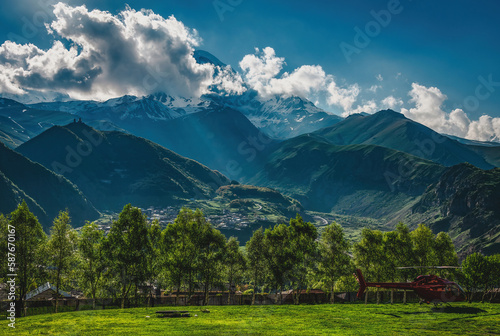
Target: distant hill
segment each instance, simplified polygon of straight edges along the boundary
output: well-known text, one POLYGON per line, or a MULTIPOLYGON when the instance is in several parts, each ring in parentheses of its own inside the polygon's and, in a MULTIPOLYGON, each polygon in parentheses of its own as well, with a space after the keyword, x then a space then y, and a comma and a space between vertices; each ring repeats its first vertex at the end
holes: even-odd
POLYGON ((204 111, 191 114, 159 124, 155 127, 150 127, 146 124, 140 124, 135 127, 134 133, 143 136, 184 156, 191 158, 219 171, 230 178, 236 180, 243 180, 249 177, 252 170, 261 165, 264 150, 271 146, 276 142, 260 131, 240 112, 231 108, 214 105, 204 111))
POLYGON ((56 111, 42 110, 33 109, 18 102, 10 99, 0 98, 0 141, 10 148, 14 148, 33 137, 54 125, 62 124, 66 124, 72 121, 76 116, 68 113, 56 111))
POLYGON ((34 200, 16 185, 1 172, 0 173, 0 212, 6 215, 10 213, 24 200, 27 204, 31 212, 35 214, 40 222, 44 224, 45 227, 49 227, 50 219, 44 209, 34 200))
POLYGON ((266 187, 258 187, 249 185, 233 184, 222 186, 217 190, 217 194, 221 197, 234 201, 235 200, 239 200, 258 199, 262 201, 277 204, 285 208, 289 207, 292 212, 296 212, 302 210, 302 206, 295 200, 289 197, 283 195, 277 191, 266 187))
MULTIPOLYGON (((25 142, 46 130, 55 125, 65 125, 80 118, 78 112, 69 108, 68 112, 52 110, 44 107, 55 106, 65 103, 55 103, 37 104, 29 106, 10 99, 0 98, 0 141, 10 148, 15 148, 25 142), (40 105, 41 109, 33 108, 40 105)), ((88 124, 100 130, 122 130, 111 122, 106 120, 94 118, 88 124)))
POLYGON ((343 118, 332 113, 328 113, 314 105, 311 101, 297 96, 286 96, 276 95, 266 100, 261 100, 256 91, 250 89, 241 95, 230 96, 218 95, 209 95, 204 98, 213 101, 220 105, 230 107, 239 111, 245 115, 254 125, 273 139, 287 139, 314 131, 340 122, 343 118))
POLYGON ((492 146, 472 145, 468 145, 469 148, 474 151, 480 155, 490 164, 496 167, 500 167, 500 145, 498 146, 492 146))
POLYGON ((416 220, 426 222, 435 232, 444 231, 449 232, 459 251, 463 255, 477 251, 481 251, 488 254, 500 253, 500 168, 489 170, 482 170, 469 164, 460 164, 447 169, 437 183, 430 186, 420 200, 412 208, 412 215, 416 220))
POLYGON ((423 125, 408 119, 400 113, 390 110, 384 110, 371 115, 353 115, 334 125, 317 131, 314 133, 323 137, 333 144, 339 145, 368 144, 382 146, 401 151, 447 166, 452 166, 464 162, 468 162, 482 169, 490 169, 494 166, 486 161, 483 155, 479 154, 468 146, 450 138, 443 136, 423 125))
POLYGON ((98 131, 82 123, 77 122, 62 126, 55 126, 17 148, 20 153, 54 171, 62 174, 78 186, 99 209, 116 211, 121 209, 124 204, 131 203, 137 206, 163 206, 178 202, 183 199, 200 198, 209 198, 215 195, 215 191, 221 186, 230 182, 225 176, 204 166, 193 160, 181 156, 146 139, 116 131, 104 132, 98 131))
MULTIPOLYGON (((275 190, 269 188, 238 184, 233 184, 235 183, 218 188, 216 197, 209 202, 213 205, 218 204, 219 208, 223 208, 222 214, 219 210, 219 216, 223 215, 218 228, 228 236, 236 236, 243 243, 250 239, 254 231, 261 227, 265 229, 269 227, 273 227, 276 223, 287 222, 289 218, 295 217, 298 212, 308 220, 312 219, 304 212, 304 209, 298 201, 282 194, 275 190), (233 212, 238 213, 247 217, 236 224, 228 226, 224 217, 233 212)), ((207 210, 209 214, 211 209, 207 209, 207 210)))
POLYGON ((59 211, 68 209, 74 226, 82 226, 85 220, 93 220, 98 218, 100 214, 75 185, 65 178, 55 174, 41 165, 30 160, 0 143, 0 212, 7 214, 13 211, 24 198, 30 208, 39 219, 46 230, 51 225, 53 220, 57 215, 59 211))
POLYGON ((300 201, 306 209, 327 212, 377 218, 391 216, 407 207, 419 197, 431 183, 437 181, 444 170, 443 166, 402 152, 374 145, 359 145, 337 146, 314 134, 310 134, 297 137, 283 142, 268 154, 268 162, 249 183, 274 188, 300 201))
POLYGON ((145 97, 125 96, 109 100, 105 102, 83 101, 78 101, 47 103, 32 105, 39 108, 54 109, 78 113, 87 124, 91 124, 102 130, 107 130, 95 122, 99 120, 106 120, 112 125, 134 135, 146 138, 179 154, 193 159, 211 168, 219 171, 232 179, 241 179, 245 177, 249 168, 256 165, 262 150, 261 146, 270 144, 274 141, 260 131, 240 112, 230 107, 207 100, 194 104, 191 100, 182 98, 174 98, 163 93, 158 93, 145 97))

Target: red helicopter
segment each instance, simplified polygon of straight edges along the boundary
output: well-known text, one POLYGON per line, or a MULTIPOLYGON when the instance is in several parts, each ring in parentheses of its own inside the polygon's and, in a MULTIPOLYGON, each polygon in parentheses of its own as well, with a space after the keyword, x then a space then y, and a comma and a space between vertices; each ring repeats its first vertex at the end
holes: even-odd
MULTIPOLYGON (((466 295, 463 289, 456 283, 449 280, 438 277, 434 275, 419 275, 413 282, 405 283, 375 282, 366 282, 362 274, 360 269, 357 268, 355 276, 360 286, 357 296, 360 300, 367 287, 390 288, 412 290, 426 303, 444 303, 462 301, 466 301, 466 295)), ((399 267, 399 269, 414 268, 441 268, 439 269, 458 268, 453 266, 440 266, 436 267, 399 267)))

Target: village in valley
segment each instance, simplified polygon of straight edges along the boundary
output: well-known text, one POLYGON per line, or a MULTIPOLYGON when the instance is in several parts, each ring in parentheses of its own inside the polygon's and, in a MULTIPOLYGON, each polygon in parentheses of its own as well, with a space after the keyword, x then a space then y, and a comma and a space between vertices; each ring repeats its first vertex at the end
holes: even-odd
MULTIPOLYGON (((221 209, 219 214, 214 214, 206 215, 206 219, 216 228, 220 230, 234 230, 238 231, 249 227, 253 223, 257 222, 261 223, 265 223, 269 221, 268 216, 258 214, 240 210, 221 209)), ((154 208, 156 207, 140 208, 142 213, 146 215, 148 222, 158 221, 159 225, 163 228, 169 224, 174 222, 181 207, 177 206, 168 206, 164 208, 154 208)), ((102 230, 107 234, 111 227, 112 221, 118 218, 118 213, 108 213, 98 220, 96 222, 101 230, 102 230)))

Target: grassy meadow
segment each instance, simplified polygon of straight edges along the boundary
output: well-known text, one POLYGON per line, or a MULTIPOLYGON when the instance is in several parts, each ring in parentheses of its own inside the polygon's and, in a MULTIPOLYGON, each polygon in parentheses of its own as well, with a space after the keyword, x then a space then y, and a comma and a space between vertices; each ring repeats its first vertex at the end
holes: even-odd
POLYGON ((97 310, 38 315, 16 319, 16 331, 9 330, 6 319, 0 329, 0 334, 33 335, 215 335, 219 336, 226 335, 496 335, 500 334, 500 304, 462 303, 447 307, 435 308, 431 305, 407 304, 380 304, 361 304, 257 306, 208 306, 209 313, 201 311, 203 307, 165 307, 97 310), (191 318, 161 318, 156 316, 155 311, 166 309, 190 310, 191 318))

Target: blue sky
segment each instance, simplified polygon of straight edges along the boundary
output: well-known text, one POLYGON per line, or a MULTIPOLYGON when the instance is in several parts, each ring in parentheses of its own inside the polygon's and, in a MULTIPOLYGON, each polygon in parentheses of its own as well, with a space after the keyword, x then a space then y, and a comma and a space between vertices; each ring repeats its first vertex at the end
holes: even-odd
MULTIPOLYGON (((484 114, 500 118, 500 82, 500 64, 499 21, 500 3, 495 1, 476 2, 472 1, 398 1, 328 1, 196 0, 174 1, 91 1, 67 0, 70 6, 85 4, 89 10, 97 9, 116 14, 125 9, 125 4, 136 10, 147 8, 166 18, 172 15, 188 27, 196 29, 203 41, 199 48, 206 50, 241 72, 238 65, 245 55, 255 54, 255 48, 273 47, 277 57, 285 58, 282 72, 290 72, 304 65, 319 65, 327 75, 333 76, 338 87, 348 89, 357 84, 360 91, 352 108, 374 101, 378 110, 383 107, 379 102, 389 95, 403 103, 394 105, 396 109, 418 110, 418 104, 442 103, 439 111, 449 113, 459 107, 472 122, 484 114), (389 7, 394 9, 388 24, 382 25, 375 20, 373 13, 386 13, 389 7), (356 30, 370 35, 363 45, 355 43, 356 30), (341 46, 352 46, 357 50, 346 57, 341 46), (434 101, 421 101, 429 94, 434 97, 434 101), (370 27, 376 30, 366 32, 370 27), (490 83, 486 89, 483 83, 490 83)), ((54 20, 50 4, 57 2, 46 0, 37 1, 21 0, 14 3, 2 2, 0 6, 0 41, 15 40, 32 43, 42 49, 50 48, 55 37, 47 33, 41 22, 54 20)), ((321 100, 318 105, 328 110, 340 114, 344 112, 341 105, 329 104, 321 100)))

